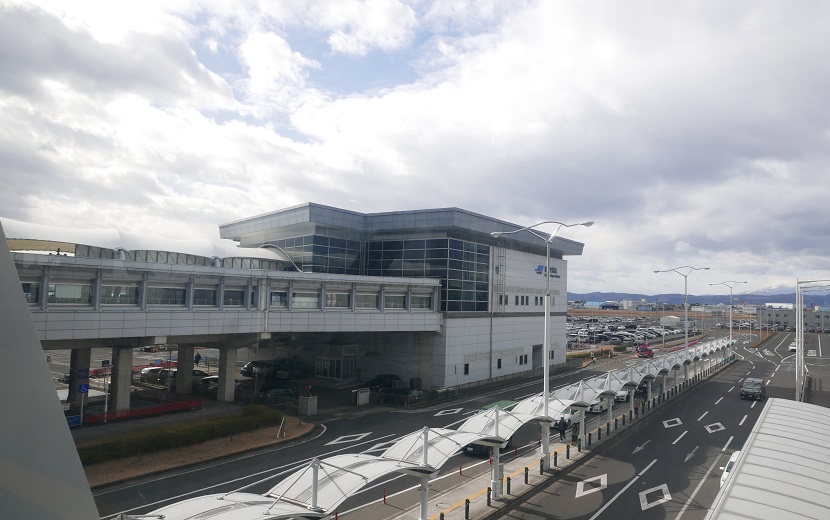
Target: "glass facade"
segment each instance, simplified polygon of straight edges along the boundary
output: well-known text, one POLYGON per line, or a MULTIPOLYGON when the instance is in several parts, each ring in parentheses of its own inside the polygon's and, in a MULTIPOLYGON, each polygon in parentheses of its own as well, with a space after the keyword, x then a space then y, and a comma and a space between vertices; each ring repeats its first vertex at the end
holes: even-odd
POLYGON ((77 304, 92 305, 93 286, 89 284, 63 283, 50 283, 48 286, 48 303, 65 304, 77 304))
MULTIPOLYGON (((424 278, 441 279, 441 311, 460 312, 488 312, 490 258, 488 245, 451 238, 438 238, 395 240, 370 240, 363 242, 319 235, 313 235, 273 241, 286 251, 303 271, 336 274, 424 278)), ((366 307, 375 305, 361 302, 359 295, 356 307, 366 307)))
POLYGON ((139 290, 138 286, 128 286, 102 285, 100 303, 103 304, 126 305, 136 305, 138 301, 139 290))

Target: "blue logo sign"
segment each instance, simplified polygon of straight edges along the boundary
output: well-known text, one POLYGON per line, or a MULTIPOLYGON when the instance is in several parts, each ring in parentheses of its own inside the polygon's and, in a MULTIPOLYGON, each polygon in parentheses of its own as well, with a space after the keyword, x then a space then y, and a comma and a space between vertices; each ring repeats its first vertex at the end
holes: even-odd
POLYGON ((67 416, 66 419, 69 427, 78 426, 82 425, 81 424, 81 416, 79 415, 76 415, 72 416, 67 416))
POLYGON ((77 392, 83 394, 88 393, 89 389, 89 384, 80 384, 79 383, 78 388, 77 392))
MULTIPOLYGON (((544 275, 546 271, 546 266, 544 265, 538 265, 535 270, 536 275, 537 274, 544 275)), ((557 268, 553 267, 551 267, 551 277, 557 278, 561 277, 556 273, 558 273, 557 268)))
POLYGON ((77 369, 77 379, 89 379, 89 369, 79 369, 81 368, 77 369))

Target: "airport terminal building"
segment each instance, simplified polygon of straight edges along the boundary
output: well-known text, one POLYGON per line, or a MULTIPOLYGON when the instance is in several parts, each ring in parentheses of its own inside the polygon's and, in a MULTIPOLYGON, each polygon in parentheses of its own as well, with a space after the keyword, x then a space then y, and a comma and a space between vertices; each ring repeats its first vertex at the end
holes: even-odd
MULTIPOLYGON (((89 348, 112 347, 115 410, 128 405, 132 349, 155 344, 175 344, 186 377, 195 347, 208 346, 220 349, 220 401, 233 399, 233 373, 244 360, 285 357, 301 360, 313 373, 309 376, 338 385, 366 380, 380 373, 395 373, 425 390, 480 383, 525 374, 542 368, 546 243, 536 234, 525 232, 494 238, 491 233, 517 230, 523 226, 456 208, 372 213, 363 213, 309 203, 220 225, 221 241, 168 240, 137 236, 110 230, 76 230, 1 220, 43 349, 73 349, 72 371, 89 367, 89 348)), ((550 243, 550 365, 565 363, 567 256, 582 254, 583 244, 558 236, 550 243)), ((176 391, 188 394, 191 381, 178 379, 176 391)))
MULTIPOLYGON (((421 378, 426 389, 474 383, 542 368, 542 345, 546 255, 544 241, 529 231, 494 239, 490 233, 515 230, 524 227, 456 208, 418 210, 367 214, 309 203, 220 225, 220 237, 238 241, 242 247, 271 247, 288 255, 300 271, 336 277, 318 294, 307 295, 285 285, 278 296, 288 300, 281 309, 289 313, 298 307, 292 296, 303 304, 318 307, 327 314, 367 306, 385 310, 434 308, 442 317, 438 331, 401 336, 374 335, 368 330, 355 335, 341 328, 334 341, 355 347, 356 363, 366 374, 409 371, 401 376, 421 378), (351 276, 391 279, 404 278, 434 281, 441 284, 433 295, 384 290, 379 294, 358 291, 350 296, 351 276)), ((567 304, 567 255, 581 255, 583 244, 557 236, 551 244, 551 364, 565 363, 565 327, 567 304)), ((305 352, 321 347, 305 343, 305 352)))

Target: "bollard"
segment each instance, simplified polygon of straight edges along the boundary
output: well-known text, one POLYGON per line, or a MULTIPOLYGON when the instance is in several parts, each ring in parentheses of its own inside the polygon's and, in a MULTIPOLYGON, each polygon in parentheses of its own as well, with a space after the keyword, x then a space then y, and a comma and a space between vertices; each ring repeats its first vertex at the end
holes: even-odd
POLYGON ((577 445, 578 452, 581 453, 582 443, 582 439, 579 439, 577 445))
MULTIPOLYGON (((610 422, 608 423, 606 423, 606 434, 609 435, 610 435, 610 422)), ((616 429, 616 417, 615 419, 615 431, 616 429)))
POLYGON ((570 445, 566 445, 566 459, 570 460, 570 445))
MULTIPOLYGON (((633 420, 633 410, 629 410, 629 420, 633 420)), ((623 420, 625 420, 624 418, 623 420)))
POLYGON ((555 468, 558 464, 557 465, 557 460, 558 452, 554 452, 553 455, 553 465, 555 468))
POLYGON ((491 497, 492 491, 491 487, 488 486, 487 488, 486 501, 487 506, 490 507, 491 505, 491 497))
POLYGON ((625 425, 626 417, 624 413, 622 416, 622 426, 624 427, 625 425))
POLYGON ((529 483, 529 469, 530 468, 526 467, 524 469, 524 483, 527 484, 529 483))
POLYGON ((544 474, 544 459, 542 458, 540 458, 539 465, 539 474, 542 475, 544 474))
POLYGON ((386 495, 386 488, 384 485, 383 490, 383 504, 385 505, 387 504, 386 495))
MULTIPOLYGON (((597 439, 599 443, 601 440, 602 435, 601 431, 601 427, 598 427, 597 432, 597 439)), ((590 446, 590 441, 589 444, 590 446)))
POLYGON ((589 447, 591 447, 592 441, 592 432, 588 432, 587 445, 589 447))
MULTIPOLYGON (((616 431, 618 428, 618 418, 615 417, 614 422, 614 430, 616 431)), ((624 414, 623 416, 623 422, 624 420, 624 414)))
POLYGON ((462 471, 462 463, 459 463, 459 476, 463 476, 462 471))
POLYGON ((510 493, 511 483, 511 478, 508 476, 506 479, 506 492, 509 496, 510 493))
POLYGON ((335 510, 335 520, 339 520, 338 519, 339 514, 337 510, 335 510))
POLYGON ((465 498, 465 509, 464 516, 465 520, 469 520, 470 501, 468 497, 466 500, 465 498))
POLYGON ((445 516, 443 512, 442 511, 439 515, 439 520, 445 520, 445 516))

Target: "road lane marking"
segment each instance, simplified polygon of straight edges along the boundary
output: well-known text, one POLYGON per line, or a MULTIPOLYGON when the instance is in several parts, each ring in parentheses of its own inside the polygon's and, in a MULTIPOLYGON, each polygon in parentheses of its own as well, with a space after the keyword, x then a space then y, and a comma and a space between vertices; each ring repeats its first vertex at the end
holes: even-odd
POLYGON ((723 397, 719 398, 715 403, 716 405, 720 403, 723 399, 723 397))
POLYGON ((746 415, 744 415, 744 416, 741 421, 740 420, 739 426, 742 426, 746 420, 748 416, 746 415))
POLYGON ((725 428, 722 424, 718 422, 719 423, 715 423, 705 426, 705 428, 708 432, 709 433, 715 433, 719 431, 725 430, 725 428))
POLYGON ((372 434, 372 432, 366 432, 368 433, 352 434, 338 437, 335 439, 325 444, 326 446, 330 445, 357 442, 362 440, 366 437, 372 434))
POLYGON ((684 431, 673 443, 672 441, 672 445, 676 444, 679 441, 688 433, 688 431, 684 431))
POLYGON ((709 468, 704 475, 684 505, 678 513, 674 520, 679 520, 693 500, 708 477, 715 467, 717 467, 720 459, 722 455, 719 454, 716 458, 714 462, 709 468))
POLYGON ((635 476, 613 497, 600 508, 589 520, 595 520, 620 496, 632 485, 641 477, 656 463, 658 459, 655 459, 639 473, 635 476))
POLYGON ((439 411, 438 412, 433 415, 436 416, 450 415, 459 413, 464 409, 462 408, 455 408, 453 409, 447 409, 439 411))
POLYGON ((581 497, 597 491, 600 491, 607 488, 607 474, 603 474, 595 477, 589 478, 577 483, 576 488, 575 498, 579 498, 581 497), (599 484, 586 490, 584 486, 587 483, 599 480, 599 484))
POLYGON ((663 424, 664 428, 669 428, 677 426, 682 425, 682 420, 678 418, 674 418, 664 421, 663 420, 663 424))
POLYGON ((731 436, 730 437, 722 449, 722 451, 726 451, 729 445, 733 439, 735 437, 731 436))
POLYGON ((639 495, 641 508, 643 511, 671 500, 671 496, 666 484, 662 484, 656 487, 640 492, 639 495), (662 493, 662 497, 653 502, 649 503, 647 500, 647 495, 656 491, 660 491, 662 493))
POLYGON ((757 402, 758 401, 753 401, 750 408, 754 408, 757 402))
POLYGON ((633 454, 634 454, 644 449, 645 449, 645 447, 650 441, 649 439, 642 444, 643 445, 636 447, 632 453, 633 454))
POLYGON ((697 451, 699 447, 700 446, 696 446, 686 457, 684 460, 684 462, 688 462, 695 454, 697 451))
POLYGON ((728 391, 727 389, 727 393, 731 392, 735 387, 736 386, 732 386, 728 391))

